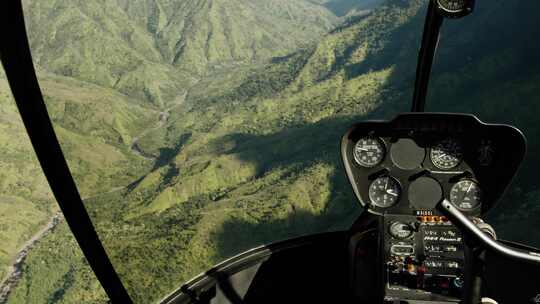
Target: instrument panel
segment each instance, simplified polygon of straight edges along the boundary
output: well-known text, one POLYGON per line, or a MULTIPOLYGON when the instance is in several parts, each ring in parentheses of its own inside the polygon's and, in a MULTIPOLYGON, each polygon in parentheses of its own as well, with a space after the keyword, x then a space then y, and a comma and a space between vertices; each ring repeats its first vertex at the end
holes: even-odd
POLYGON ((434 207, 444 198, 469 215, 478 215, 490 209, 502 195, 514 176, 525 154, 526 144, 523 134, 516 128, 505 125, 485 124, 472 115, 464 114, 424 113, 408 113, 399 116, 390 122, 372 121, 360 123, 352 127, 342 139, 342 156, 347 173, 357 197, 362 205, 374 214, 400 214, 420 216, 429 216, 440 215, 434 207))
POLYGON ((464 291, 464 284, 465 276, 464 271, 465 257, 463 239, 459 230, 448 221, 440 221, 432 222, 424 221, 413 216, 401 216, 389 215, 384 217, 383 226, 383 266, 384 300, 393 303, 397 300, 410 299, 428 301, 437 301, 447 303, 458 302, 464 291))
POLYGON ((519 130, 510 126, 483 123, 473 115, 438 113, 409 113, 400 115, 391 121, 367 121, 355 125, 342 137, 341 152, 347 175, 358 200, 369 212, 380 216, 379 227, 380 284, 385 304, 403 300, 432 301, 439 303, 454 303, 460 301, 467 283, 464 275, 470 266, 467 262, 467 246, 459 230, 435 207, 445 198, 469 217, 478 217, 493 207, 503 194, 518 170, 526 151, 526 139, 519 130))

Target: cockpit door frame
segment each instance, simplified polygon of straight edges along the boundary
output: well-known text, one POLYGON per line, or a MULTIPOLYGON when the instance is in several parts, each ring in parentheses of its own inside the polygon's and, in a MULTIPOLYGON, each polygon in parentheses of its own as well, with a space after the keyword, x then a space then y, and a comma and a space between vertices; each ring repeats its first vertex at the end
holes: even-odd
POLYGON ((63 154, 48 113, 34 68, 25 26, 22 4, 20 0, 12 0, 3 2, 0 11, 0 28, 2 41, 0 45, 0 58, 18 108, 36 154, 52 191, 62 211, 67 222, 86 258, 112 303, 133 303, 114 268, 96 232, 82 200, 63 154))

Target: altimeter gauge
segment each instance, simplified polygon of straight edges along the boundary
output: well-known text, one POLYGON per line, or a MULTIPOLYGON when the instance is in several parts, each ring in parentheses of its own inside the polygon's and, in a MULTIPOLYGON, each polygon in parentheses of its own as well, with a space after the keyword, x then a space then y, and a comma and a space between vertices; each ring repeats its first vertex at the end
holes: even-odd
POLYGON ((430 154, 431 159, 433 164, 438 168, 444 170, 448 170, 457 167, 461 163, 463 154, 462 148, 461 144, 457 141, 453 139, 447 139, 442 141, 432 148, 430 154))
POLYGON ((376 179, 370 184, 369 189, 369 198, 372 205, 382 208, 388 208, 394 206, 398 202, 401 195, 401 187, 397 180, 389 176, 384 176, 376 179))
POLYGON ((374 137, 366 137, 360 139, 356 144, 354 148, 354 158, 357 163, 361 166, 369 168, 375 167, 382 162, 384 158, 386 153, 386 149, 384 143, 381 139, 374 137))
POLYGON ((454 185, 451 190, 450 195, 450 202, 459 209, 463 211, 468 211, 473 210, 479 207, 482 201, 482 193, 481 189, 477 183, 471 180, 462 180, 454 185))

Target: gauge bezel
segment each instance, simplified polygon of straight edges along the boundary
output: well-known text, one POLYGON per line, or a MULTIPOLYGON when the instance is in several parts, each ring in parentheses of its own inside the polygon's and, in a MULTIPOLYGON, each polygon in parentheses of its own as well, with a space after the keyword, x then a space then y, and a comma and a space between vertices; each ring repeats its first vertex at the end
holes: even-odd
POLYGON ((391 223, 388 226, 388 232, 394 239, 399 240, 405 240, 412 239, 414 235, 414 231, 411 230, 409 235, 405 237, 401 237, 395 236, 392 232, 392 227, 399 224, 400 225, 405 225, 410 227, 410 225, 406 223, 398 221, 395 221, 391 223))
POLYGON ((401 184, 400 181, 392 176, 388 175, 382 175, 371 181, 368 187, 368 191, 369 205, 380 209, 386 209, 391 208, 397 205, 400 201, 402 197, 403 193, 403 189, 401 184), (388 206, 382 206, 374 202, 373 197, 372 199, 371 187, 378 179, 388 178, 392 181, 397 185, 399 192, 396 199, 394 203, 388 206))
POLYGON ((464 155, 463 147, 462 143, 458 140, 454 138, 447 138, 437 142, 435 145, 429 148, 429 157, 431 162, 435 168, 446 171, 451 170, 452 170, 458 167, 462 164, 464 155), (438 165, 433 156, 434 149, 435 149, 446 141, 451 141, 455 142, 458 146, 460 150, 460 154, 458 160, 454 166, 450 167, 445 167, 438 165))
POLYGON ((483 201, 483 190, 479 183, 476 180, 468 178, 460 180, 454 184, 450 187, 449 195, 449 199, 450 203, 458 209, 463 212, 473 212, 480 209, 482 207, 483 201), (462 208, 452 201, 452 193, 457 186, 464 182, 472 182, 480 191, 480 198, 476 206, 477 207, 469 208, 462 208))
POLYGON ((450 9, 442 4, 441 5, 441 0, 433 0, 435 4, 440 15, 441 15, 448 18, 458 18, 463 17, 472 13, 474 9, 475 0, 464 0, 464 7, 460 9, 454 10, 456 9, 450 9))
POLYGON ((355 144, 353 148, 353 158, 358 166, 365 168, 373 168, 379 165, 384 161, 387 156, 387 152, 388 150, 385 142, 382 138, 374 136, 367 136, 359 139, 355 144), (382 150, 382 156, 378 161, 378 162, 372 165, 369 165, 364 163, 360 160, 358 158, 356 153, 356 149, 361 141, 366 139, 373 140, 375 140, 380 146, 382 150))

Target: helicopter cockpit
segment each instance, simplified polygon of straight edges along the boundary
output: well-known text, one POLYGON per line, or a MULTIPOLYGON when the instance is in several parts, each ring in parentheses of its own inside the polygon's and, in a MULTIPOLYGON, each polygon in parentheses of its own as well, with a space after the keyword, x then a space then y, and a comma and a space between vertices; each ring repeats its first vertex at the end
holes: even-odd
POLYGON ((537 281, 506 280, 522 273, 538 274, 539 256, 534 249, 506 242, 500 244, 492 227, 482 221, 481 217, 503 193, 519 166, 526 150, 525 138, 519 130, 511 126, 486 124, 471 115, 434 113, 412 113, 401 115, 391 121, 362 122, 352 127, 342 138, 342 155, 347 174, 355 193, 367 210, 347 233, 335 233, 308 237, 258 248, 227 261, 185 285, 161 303, 267 303, 284 302, 382 303, 526 303, 534 292, 537 281))
MULTIPOLYGON (((438 207, 442 200, 469 217, 474 217, 478 224, 482 223, 479 217, 498 199, 514 175, 525 153, 525 139, 519 130, 509 126, 484 124, 473 116, 456 114, 404 114, 389 122, 363 123, 353 127, 343 138, 342 154, 347 173, 357 197, 369 211, 382 217, 380 225, 380 243, 381 279, 384 286, 384 299, 390 301, 407 299, 412 300, 451 302, 460 301, 465 291, 467 267, 471 262, 463 232, 452 224, 452 217, 438 207)), ((495 239, 495 233, 488 228, 487 232, 495 239)))
POLYGON ((526 138, 520 130, 509 125, 487 124, 470 114, 424 113, 430 71, 444 18, 461 18, 472 13, 475 1, 430 1, 419 58, 412 112, 402 114, 390 121, 367 121, 356 124, 342 137, 341 154, 346 173, 357 199, 366 210, 347 233, 307 238, 258 249, 218 266, 213 270, 189 283, 161 303, 184 303, 206 299, 207 303, 264 303, 287 302, 344 303, 438 303, 525 303, 533 300, 537 281, 510 280, 501 278, 516 278, 526 271, 533 277, 539 276, 540 257, 536 249, 497 240, 496 231, 481 219, 503 195, 520 167, 526 152, 526 138), (250 268, 227 275, 237 264, 247 263, 250 268), (202 293, 193 292, 208 283, 211 287, 202 293), (259 263, 249 259, 255 257, 265 262, 259 263), (332 261, 325 266, 320 260, 332 261))
MULTIPOLYGON (((349 230, 305 236, 255 248, 227 260, 191 280, 160 300, 162 304, 185 303, 213 304, 284 303, 348 303, 421 304, 538 303, 540 268, 540 250, 520 244, 498 240, 496 230, 483 220, 505 193, 523 162, 527 149, 527 139, 519 129, 510 125, 487 123, 470 114, 424 112, 431 69, 439 40, 439 32, 444 20, 465 17, 473 12, 475 0, 431 0, 429 4, 418 62, 411 112, 400 114, 391 120, 366 120, 355 124, 343 135, 338 149, 346 176, 363 211, 349 230)), ((65 216, 87 258, 90 265, 113 303, 132 303, 131 299, 117 275, 94 229, 74 184, 46 111, 34 71, 29 50, 24 32, 24 24, 19 25, 12 45, 3 45, 0 54, 17 103, 38 157, 65 216)), ((7 17, 17 19, 22 19, 22 13, 7 17)))

